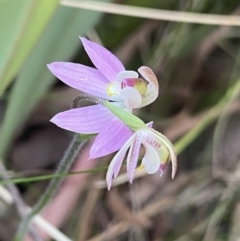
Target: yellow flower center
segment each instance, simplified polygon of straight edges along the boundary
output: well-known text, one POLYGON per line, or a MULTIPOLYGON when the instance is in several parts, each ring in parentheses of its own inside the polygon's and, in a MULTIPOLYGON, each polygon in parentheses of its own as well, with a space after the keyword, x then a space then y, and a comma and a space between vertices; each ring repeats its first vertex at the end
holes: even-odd
POLYGON ((115 84, 113 83, 115 82, 108 84, 107 87, 107 94, 108 96, 119 95, 119 90, 117 89, 115 84))
POLYGON ((138 91, 141 95, 142 96, 146 93, 147 89, 147 85, 146 82, 140 79, 136 79, 136 81, 134 87, 137 91, 138 89, 138 91))

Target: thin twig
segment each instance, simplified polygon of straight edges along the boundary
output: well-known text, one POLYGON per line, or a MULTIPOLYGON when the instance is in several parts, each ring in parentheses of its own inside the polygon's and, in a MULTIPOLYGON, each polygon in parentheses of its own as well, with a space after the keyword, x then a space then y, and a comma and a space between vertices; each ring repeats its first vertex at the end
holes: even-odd
MULTIPOLYGON (((71 240, 57 229, 55 227, 40 216, 38 215, 37 215, 32 219, 33 223, 41 229, 45 231, 50 237, 57 241, 71 241, 71 240)), ((10 205, 14 203, 14 199, 10 192, 4 187, 2 186, 0 186, 0 195, 3 200, 8 204, 10 205)), ((29 206, 28 208, 26 205, 26 211, 30 211, 31 210, 29 206)))
MULTIPOLYGON (((17 188, 14 184, 10 183, 6 185, 8 189, 11 194, 11 196, 9 196, 7 192, 3 189, 5 196, 9 197, 7 198, 10 204, 12 200, 13 203, 15 203, 16 208, 20 217, 24 218, 27 212, 27 207, 24 202, 17 188)), ((36 229, 35 229, 33 225, 32 224, 29 228, 29 233, 33 240, 40 241, 42 240, 36 229)), ((2 160, 0 160, 0 176, 1 176, 3 180, 9 180, 9 178, 6 174, 7 171, 4 165, 3 164, 2 160)))
POLYGON ((95 1, 88 1, 66 0, 62 0, 59 4, 66 6, 102 12, 122 15, 152 19, 169 21, 178 22, 193 23, 211 25, 239 26, 240 26, 240 16, 228 15, 206 14, 185 12, 165 10, 161 10, 141 7, 132 6, 128 6, 120 4, 103 2, 95 1))

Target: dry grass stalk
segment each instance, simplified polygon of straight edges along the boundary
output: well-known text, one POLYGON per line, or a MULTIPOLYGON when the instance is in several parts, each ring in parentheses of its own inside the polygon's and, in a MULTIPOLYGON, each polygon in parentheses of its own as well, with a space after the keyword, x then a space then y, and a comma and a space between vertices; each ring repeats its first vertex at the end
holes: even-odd
POLYGON ((96 1, 86 1, 66 0, 62 0, 61 5, 73 7, 77 8, 81 8, 90 10, 103 12, 107 13, 124 15, 128 16, 145 18, 150 19, 170 21, 176 22, 195 23, 199 24, 216 25, 236 26, 240 26, 240 16, 228 15, 206 14, 185 12, 181 12, 155 9, 140 7, 122 5, 122 4, 111 3, 96 1))

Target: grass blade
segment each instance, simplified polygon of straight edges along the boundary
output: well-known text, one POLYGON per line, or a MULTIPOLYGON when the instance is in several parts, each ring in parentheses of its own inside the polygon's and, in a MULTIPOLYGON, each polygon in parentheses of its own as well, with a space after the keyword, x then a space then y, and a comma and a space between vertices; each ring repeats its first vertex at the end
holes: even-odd
POLYGON ((0 23, 1 40, 0 44, 1 48, 4 52, 0 57, 0 95, 2 95, 17 73, 20 69, 24 62, 39 39, 43 31, 46 27, 50 19, 54 13, 58 5, 58 0, 36 0, 32 1, 26 0, 4 0, 0 2, 0 14, 1 18, 0 23))
POLYGON ((13 140, 16 135, 16 131, 21 127, 28 116, 38 102, 44 95, 54 82, 54 77, 47 68, 46 64, 55 61, 67 61, 81 45, 78 36, 82 35, 96 23, 101 15, 93 12, 83 10, 67 8, 60 6, 57 11, 36 47, 24 65, 12 90, 8 107, 6 111, 1 130, 0 141, 0 155, 4 157, 13 140))

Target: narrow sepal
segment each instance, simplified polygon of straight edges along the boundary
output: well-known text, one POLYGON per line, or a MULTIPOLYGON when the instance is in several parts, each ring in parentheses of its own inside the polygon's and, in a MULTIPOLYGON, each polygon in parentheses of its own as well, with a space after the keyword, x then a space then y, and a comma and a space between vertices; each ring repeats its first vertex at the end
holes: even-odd
POLYGON ((93 105, 95 106, 91 106, 73 109, 58 113, 50 120, 51 122, 64 129, 78 133, 88 134, 99 133, 103 128, 106 124, 112 120, 113 116, 112 112, 108 110, 108 109, 101 105, 93 105))
POLYGON ((105 124, 97 136, 90 150, 90 155, 89 159, 105 156, 116 151, 120 149, 132 135, 133 133, 123 122, 113 115, 113 116, 112 120, 105 124))
POLYGON ((92 95, 107 99, 111 99, 107 94, 107 86, 109 82, 98 70, 90 67, 79 64, 66 62, 53 62, 53 63, 46 65, 49 69, 56 77, 69 86, 74 88, 92 95))
POLYGON ((120 72, 125 70, 124 66, 123 65, 119 59, 108 50, 102 46, 98 44, 88 40, 86 38, 80 37, 81 40, 85 50, 87 53, 92 62, 99 71, 111 82, 115 81, 116 79, 116 75, 120 72))

